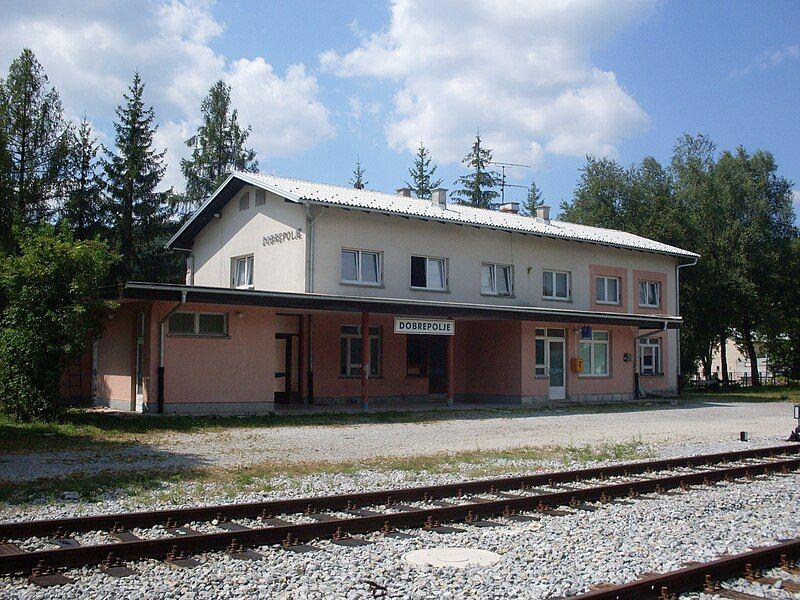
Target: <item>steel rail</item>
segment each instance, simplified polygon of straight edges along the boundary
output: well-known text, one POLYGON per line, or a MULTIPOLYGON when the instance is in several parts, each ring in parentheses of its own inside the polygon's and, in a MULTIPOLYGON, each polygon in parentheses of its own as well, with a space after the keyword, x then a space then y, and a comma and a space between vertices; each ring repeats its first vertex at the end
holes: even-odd
POLYGON ((572 489, 441 507, 435 506, 399 512, 315 522, 248 529, 243 531, 196 534, 165 538, 45 550, 0 556, 0 574, 6 575, 29 572, 40 564, 49 567, 73 567, 99 563, 112 557, 121 560, 148 558, 164 558, 171 552, 193 553, 224 550, 234 542, 249 547, 283 543, 286 539, 303 540, 330 538, 335 534, 361 534, 396 528, 418 528, 442 523, 517 513, 523 511, 541 511, 564 505, 576 505, 644 494, 697 485, 707 485, 721 481, 800 469, 800 456, 766 463, 721 468, 657 478, 650 478, 578 489, 572 489))
POLYGON ((462 482, 453 484, 384 490, 351 494, 343 494, 246 503, 229 504, 149 511, 105 514, 68 518, 0 523, 0 540, 54 536, 75 533, 161 525, 169 520, 180 523, 207 521, 214 519, 256 518, 264 514, 283 514, 304 512, 310 504, 317 510, 341 510, 385 503, 389 496, 394 502, 422 501, 426 499, 438 499, 465 494, 479 494, 588 480, 640 474, 650 471, 661 471, 679 468, 695 468, 712 464, 764 458, 770 456, 800 454, 800 444, 781 446, 695 456, 628 463, 568 471, 548 472, 530 475, 462 482))
POLYGON ((800 556, 800 539, 793 539, 771 546, 757 549, 662 574, 655 574, 627 583, 588 592, 571 598, 571 600, 638 600, 661 599, 676 594, 702 589, 709 581, 715 582, 744 576, 748 566, 756 570, 780 565, 784 558, 800 556))

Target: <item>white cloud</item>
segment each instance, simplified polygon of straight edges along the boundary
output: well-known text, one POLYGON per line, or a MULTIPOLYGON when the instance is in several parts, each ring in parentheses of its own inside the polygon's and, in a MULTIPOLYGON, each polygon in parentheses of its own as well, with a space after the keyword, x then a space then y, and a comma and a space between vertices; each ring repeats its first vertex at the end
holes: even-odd
MULTIPOLYGON (((214 17, 210 0, 151 0, 147 2, 132 2, 128 0, 89 0, 70 4, 68 11, 62 2, 21 3, 4 6, 0 23, 0 66, 4 68, 27 46, 33 50, 61 95, 67 114, 74 118, 86 111, 94 121, 111 120, 135 69, 139 70, 146 84, 145 97, 147 103, 154 105, 160 126, 157 141, 167 147, 168 172, 164 183, 182 188, 179 161, 189 153, 183 142, 198 124, 201 101, 214 81, 222 78, 231 84, 234 103, 244 124, 252 124, 253 130, 250 140, 263 165, 267 158, 299 153, 336 134, 327 109, 319 99, 316 78, 306 73, 304 65, 292 65, 280 76, 263 56, 229 62, 208 44, 224 32, 225 26, 214 17)), ((102 132, 113 139, 113 131, 102 132)))
POLYGON ((776 51, 767 51, 760 54, 752 64, 746 67, 732 72, 730 76, 735 77, 748 75, 756 69, 765 70, 776 67, 789 60, 796 60, 800 59, 800 45, 795 44, 786 46, 776 51))
POLYGON ((541 163, 547 153, 580 156, 587 153, 615 156, 618 143, 645 130, 649 120, 642 108, 618 83, 614 73, 591 66, 590 50, 609 39, 615 32, 650 13, 652 2, 624 1, 567 0, 560 2, 532 2, 525 0, 474 1, 446 0, 434 3, 417 0, 393 0, 389 29, 361 37, 360 45, 344 56, 330 49, 319 56, 323 68, 343 77, 375 77, 397 82, 393 117, 385 128, 391 148, 413 152, 422 137, 439 161, 452 162, 462 159, 478 127, 497 160, 541 163))

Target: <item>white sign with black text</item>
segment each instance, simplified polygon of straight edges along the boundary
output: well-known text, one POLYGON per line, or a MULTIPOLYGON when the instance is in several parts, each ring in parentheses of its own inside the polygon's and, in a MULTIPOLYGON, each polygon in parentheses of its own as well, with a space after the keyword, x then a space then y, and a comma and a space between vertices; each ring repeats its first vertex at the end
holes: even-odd
POLYGON ((455 323, 453 320, 441 319, 411 318, 395 317, 394 324, 394 332, 400 334, 454 335, 455 331, 455 323))

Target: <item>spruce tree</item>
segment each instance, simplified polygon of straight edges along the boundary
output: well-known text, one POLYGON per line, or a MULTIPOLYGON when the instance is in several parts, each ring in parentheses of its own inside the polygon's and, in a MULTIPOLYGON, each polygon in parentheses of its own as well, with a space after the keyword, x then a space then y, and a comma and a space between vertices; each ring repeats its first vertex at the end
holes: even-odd
POLYGON ((8 144, 7 129, 6 106, 0 101, 0 255, 11 253, 15 247, 13 236, 13 225, 15 224, 17 215, 11 177, 11 159, 8 144))
POLYGON ((84 116, 76 130, 71 130, 71 138, 67 169, 68 177, 65 201, 61 214, 62 223, 71 229, 77 239, 90 239, 101 233, 105 224, 104 207, 102 200, 102 188, 103 182, 98 170, 97 154, 100 146, 92 131, 90 121, 84 116))
POLYGON ((51 215, 63 192, 63 181, 68 149, 68 129, 63 118, 63 110, 58 93, 49 83, 47 75, 31 50, 25 48, 17 59, 11 61, 7 78, 0 82, 0 103, 3 107, 2 111, 3 141, 6 147, 6 169, 5 177, 10 185, 10 194, 6 201, 12 205, 4 209, 4 213, 10 213, 16 225, 34 225, 47 220, 51 215))
POLYGON ((201 109, 204 123, 198 127, 197 133, 184 142, 193 151, 190 159, 181 159, 181 169, 186 181, 185 202, 189 207, 194 207, 213 192, 216 187, 234 170, 247 171, 255 171, 258 166, 254 149, 244 147, 252 129, 249 125, 243 129, 238 122, 238 110, 231 108, 231 87, 219 80, 210 89, 208 95, 202 100, 201 109))
POLYGON ((442 184, 442 179, 433 179, 437 169, 437 165, 431 165, 432 160, 430 156, 430 151, 424 145, 421 141, 412 167, 408 170, 412 182, 406 181, 406 185, 410 187, 415 195, 419 198, 427 199, 431 198, 432 190, 437 188, 442 184))
POLYGON ((461 162, 471 168, 472 172, 457 179, 454 184, 462 187, 453 191, 451 195, 459 199, 459 203, 485 209, 491 208, 492 201, 500 195, 492 189, 500 183, 500 177, 498 173, 489 169, 489 165, 492 160, 492 151, 483 146, 479 131, 470 151, 461 162))
POLYGON ((145 107, 143 100, 144 85, 137 71, 124 97, 124 103, 116 108, 115 137, 115 152, 105 148, 107 157, 103 162, 107 182, 106 189, 109 197, 110 217, 117 249, 121 257, 117 275, 119 280, 126 281, 133 277, 144 280, 162 280, 168 278, 175 261, 162 246, 174 227, 173 212, 168 203, 172 191, 156 191, 165 172, 164 157, 166 151, 156 151, 152 145, 156 129, 153 107, 145 107))
POLYGON ((522 207, 522 212, 525 214, 530 216, 534 214, 536 208, 543 205, 542 197, 542 193, 536 182, 532 178, 527 195, 522 207))
POLYGON ((351 178, 348 182, 356 189, 364 189, 368 182, 365 178, 365 171, 361 164, 360 159, 357 159, 356 165, 351 178))

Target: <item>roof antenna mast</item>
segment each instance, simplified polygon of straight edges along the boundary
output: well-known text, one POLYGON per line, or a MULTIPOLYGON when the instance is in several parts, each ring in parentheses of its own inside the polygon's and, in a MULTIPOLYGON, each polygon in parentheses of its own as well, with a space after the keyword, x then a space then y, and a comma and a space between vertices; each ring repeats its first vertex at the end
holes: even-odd
POLYGON ((489 161, 489 164, 501 166, 501 181, 500 185, 501 189, 501 204, 505 203, 504 199, 505 189, 507 187, 512 187, 527 188, 527 186, 506 183, 506 167, 533 168, 529 165, 494 161, 489 161))

